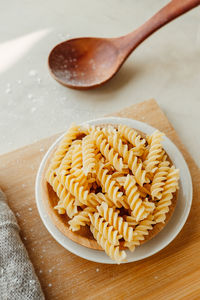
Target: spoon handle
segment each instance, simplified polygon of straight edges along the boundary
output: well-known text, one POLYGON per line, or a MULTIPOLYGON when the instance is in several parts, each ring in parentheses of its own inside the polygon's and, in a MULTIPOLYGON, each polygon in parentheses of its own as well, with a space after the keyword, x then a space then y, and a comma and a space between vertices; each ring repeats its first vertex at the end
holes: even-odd
POLYGON ((136 30, 127 35, 122 38, 121 39, 120 47, 127 51, 128 51, 128 55, 141 43, 148 37, 157 30, 166 24, 185 13, 195 7, 199 5, 200 5, 200 0, 172 0, 164 7, 159 11, 151 18, 140 27, 136 30))

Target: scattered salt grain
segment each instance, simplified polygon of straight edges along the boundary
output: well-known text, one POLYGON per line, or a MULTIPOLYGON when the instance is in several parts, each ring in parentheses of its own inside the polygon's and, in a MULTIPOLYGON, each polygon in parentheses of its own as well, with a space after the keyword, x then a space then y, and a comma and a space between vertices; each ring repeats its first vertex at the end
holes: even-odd
POLYGON ((5 91, 6 94, 9 94, 11 91, 10 87, 9 89, 8 87, 5 91))
POLYGON ((49 273, 53 272, 52 271, 52 269, 49 269, 49 273))
POLYGON ((30 207, 27 209, 30 211, 32 211, 32 208, 30 207))
POLYGON ((23 237, 25 241, 26 239, 27 241, 27 237, 23 237))
POLYGON ((20 217, 20 215, 17 211, 16 216, 19 217, 20 217))
POLYGON ((47 285, 50 287, 52 287, 52 284, 50 283, 47 285))
POLYGON ((65 36, 61 33, 59 33, 58 36, 60 39, 65 39, 65 36))
POLYGON ((154 279, 158 279, 158 276, 154 276, 154 279))
POLYGON ((36 111, 36 107, 32 107, 31 109, 31 113, 34 113, 36 111))
POLYGON ((39 270, 40 275, 42 273, 44 272, 41 270, 39 270))
POLYGON ((27 98, 28 96, 28 99, 32 99, 33 97, 33 95, 32 94, 28 94, 27 98))
POLYGON ((4 270, 1 266, 0 268, 0 276, 3 276, 4 272, 4 270))
POLYGON ((37 71, 35 70, 30 70, 29 72, 29 76, 36 76, 37 75, 37 71))
POLYGON ((99 268, 96 268, 96 272, 99 272, 99 268))

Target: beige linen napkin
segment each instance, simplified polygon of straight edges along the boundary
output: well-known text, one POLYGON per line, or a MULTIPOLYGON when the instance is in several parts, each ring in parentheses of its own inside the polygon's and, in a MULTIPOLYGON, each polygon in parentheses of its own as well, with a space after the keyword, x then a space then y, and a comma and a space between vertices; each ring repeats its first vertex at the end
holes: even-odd
POLYGON ((34 269, 24 245, 21 240, 19 234, 19 227, 16 219, 13 213, 9 207, 7 203, 6 198, 4 194, 0 188, 0 300, 39 300, 44 299, 44 297, 40 284, 36 275, 34 269))

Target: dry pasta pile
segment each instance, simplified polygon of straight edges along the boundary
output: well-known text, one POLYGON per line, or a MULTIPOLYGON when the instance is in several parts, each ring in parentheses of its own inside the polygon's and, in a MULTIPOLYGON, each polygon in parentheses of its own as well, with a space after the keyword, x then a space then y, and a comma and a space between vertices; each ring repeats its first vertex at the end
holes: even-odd
POLYGON ((59 214, 67 214, 70 219, 69 223, 71 231, 78 231, 83 226, 89 226, 94 238, 110 257, 118 263, 126 260, 126 252, 121 247, 132 251, 143 241, 155 224, 160 222, 164 223, 173 197, 173 193, 178 189, 179 170, 170 164, 161 143, 163 134, 157 130, 149 136, 143 138, 133 129, 121 124, 114 127, 110 125, 100 127, 90 126, 84 127, 76 125, 72 125, 60 143, 51 160, 46 176, 48 182, 57 194, 59 200, 55 208, 59 214))

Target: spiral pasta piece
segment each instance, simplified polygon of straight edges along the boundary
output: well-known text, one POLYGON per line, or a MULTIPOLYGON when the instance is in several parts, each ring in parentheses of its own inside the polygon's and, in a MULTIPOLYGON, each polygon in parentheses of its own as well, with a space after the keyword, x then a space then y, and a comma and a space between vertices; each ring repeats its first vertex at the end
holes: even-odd
POLYGON ((66 212, 69 217, 72 218, 78 212, 77 210, 77 206, 74 204, 75 200, 75 199, 66 189, 60 182, 54 171, 50 171, 47 176, 47 180, 54 190, 59 198, 60 199, 55 209, 57 209, 60 214, 64 214, 66 212))
POLYGON ((152 202, 147 199, 149 198, 146 198, 143 200, 143 204, 147 213, 152 213, 154 211, 155 207, 155 203, 152 202))
POLYGON ((132 211, 133 216, 136 218, 136 221, 139 221, 147 217, 148 213, 140 197, 140 194, 136 185, 136 180, 135 182, 134 176, 128 175, 126 177, 122 178, 121 184, 123 184, 125 191, 125 193, 127 197, 127 201, 132 211))
POLYGON ((82 141, 81 143, 77 145, 73 148, 72 155, 72 161, 70 173, 74 176, 76 177, 76 181, 79 182, 80 185, 84 185, 86 189, 87 187, 88 189, 88 183, 87 177, 84 173, 82 168, 83 166, 82 148, 82 141))
POLYGON ((92 207, 96 208, 96 206, 100 204, 102 201, 101 199, 97 194, 93 193, 89 193, 88 197, 88 201, 87 199, 89 205, 92 207))
POLYGON ((122 136, 126 138, 129 142, 130 143, 134 146, 144 148, 145 140, 146 139, 142 139, 140 135, 133 129, 125 125, 120 124, 118 127, 118 131, 121 135, 122 136))
POLYGON ((90 229, 93 234, 93 235, 97 242, 111 259, 116 261, 118 264, 124 261, 126 261, 126 253, 124 250, 120 251, 119 246, 115 246, 111 244, 108 240, 104 239, 104 237, 100 233, 99 231, 95 229, 93 225, 90 225, 90 229))
POLYGON ((134 230, 133 235, 133 240, 130 242, 125 241, 124 246, 128 247, 130 251, 134 252, 133 251, 135 250, 135 246, 141 245, 140 244, 140 242, 145 239, 145 235, 148 235, 148 231, 153 229, 153 224, 154 226, 155 222, 152 215, 149 215, 146 219, 139 222, 139 223, 134 230))
POLYGON ((95 208, 91 207, 87 207, 85 208, 71 219, 68 223, 70 226, 70 230, 75 231, 81 230, 80 229, 80 227, 83 226, 90 225, 90 219, 89 214, 91 214, 95 212, 96 211, 95 208))
POLYGON ((129 226, 136 227, 134 226, 138 225, 138 222, 137 222, 135 217, 126 215, 125 214, 124 218, 126 222, 127 222, 129 226))
POLYGON ((65 170, 66 174, 69 174, 70 172, 72 161, 72 155, 73 149, 71 146, 68 151, 62 160, 61 164, 60 164, 59 168, 56 169, 56 172, 57 176, 62 170, 65 170))
POLYGON ((156 206, 154 214, 154 218, 157 223, 161 222, 164 223, 166 218, 166 214, 167 214, 169 210, 169 206, 171 205, 171 201, 173 197, 173 194, 178 188, 179 172, 180 171, 173 166, 172 166, 169 171, 165 184, 163 188, 162 196, 160 200, 156 203, 156 206))
POLYGON ((95 171, 96 160, 95 156, 96 152, 95 146, 93 140, 92 140, 90 135, 86 136, 85 136, 82 141, 82 146, 83 164, 83 170, 85 175, 87 175, 89 173, 94 173, 95 171))
POLYGON ((90 193, 89 196, 91 197, 91 201, 92 199, 96 201, 96 205, 98 205, 102 203, 102 202, 106 202, 107 203, 109 207, 113 207, 114 205, 114 204, 110 199, 107 194, 105 194, 98 192, 100 193, 94 194, 96 193, 90 193))
POLYGON ((82 141, 80 144, 76 145, 75 146, 72 151, 72 155, 71 172, 73 172, 74 170, 81 169, 83 165, 82 146, 82 141))
POLYGON ((114 230, 114 227, 109 225, 110 224, 103 219, 99 214, 100 213, 96 213, 92 214, 89 214, 90 219, 91 223, 98 232, 102 235, 104 239, 108 240, 112 245, 118 246, 119 244, 119 239, 123 238, 122 237, 117 230, 114 230))
POLYGON ((97 177, 105 191, 108 195, 109 198, 114 202, 117 207, 122 207, 123 203, 123 193, 119 190, 120 188, 115 179, 112 179, 112 176, 107 174, 109 170, 105 169, 103 164, 98 164, 97 167, 97 177))
POLYGON ((110 146, 105 137, 103 132, 102 131, 97 129, 93 129, 90 133, 91 136, 96 145, 105 158, 113 165, 116 170, 121 172, 124 169, 126 169, 126 167, 123 163, 121 156, 120 158, 117 152, 115 152, 113 148, 110 148, 110 146))
POLYGON ((85 189, 85 187, 80 185, 80 183, 76 181, 76 177, 75 176, 71 174, 69 175, 65 175, 65 172, 64 172, 60 174, 61 176, 61 183, 68 189, 70 193, 82 203, 86 205, 88 204, 88 197, 89 191, 85 189))
POLYGON ((80 182, 78 183, 88 189, 89 187, 89 183, 87 179, 87 175, 86 177, 83 171, 83 169, 76 169, 72 170, 71 168, 71 173, 74 177, 75 176, 77 182, 80 182))
MULTIPOLYGON (((128 150, 128 144, 124 145, 117 132, 115 132, 111 135, 109 135, 109 131, 108 129, 104 129, 104 131, 107 135, 108 139, 108 141, 115 151, 116 151, 123 157, 124 161, 135 176, 136 181, 141 187, 145 182, 149 182, 148 178, 146 176, 146 171, 142 169, 142 162, 139 162, 135 152, 134 153, 134 149, 128 150)), ((140 147, 140 149, 144 149, 142 148, 140 147)))
POLYGON ((157 130, 152 134, 147 139, 149 146, 149 152, 146 159, 143 163, 147 172, 155 173, 155 172, 157 169, 157 167, 162 157, 163 153, 162 145, 161 142, 164 135, 164 134, 157 130))
POLYGON ((151 195, 151 193, 149 189, 145 187, 147 186, 143 185, 145 186, 139 186, 138 184, 138 191, 140 192, 140 196, 143 198, 146 198, 147 195, 151 195))
MULTIPOLYGON (((109 127, 104 127, 102 130, 104 133, 110 145, 111 146, 113 147, 115 151, 119 153, 126 161, 124 162, 127 162, 127 157, 129 149, 128 144, 123 142, 123 141, 119 132, 116 131, 109 127)), ((140 156, 143 154, 144 150, 145 149, 143 145, 139 145, 139 146, 132 147, 131 150, 136 156, 140 156)))
POLYGON ((127 241, 131 241, 133 237, 133 228, 128 226, 130 225, 129 224, 123 220, 123 218, 119 216, 119 213, 113 210, 115 209, 111 208, 109 208, 107 203, 103 202, 100 206, 97 206, 97 209, 99 213, 114 229, 118 231, 121 236, 127 241))
POLYGON ((138 159, 131 150, 130 150, 128 154, 128 160, 127 162, 130 169, 135 177, 136 182, 141 186, 143 186, 144 183, 148 183, 149 181, 148 177, 146 176, 146 172, 147 171, 143 170, 143 165, 141 161, 139 160, 138 159))
POLYGON ((170 169, 168 161, 162 161, 164 162, 160 162, 153 178, 151 186, 151 193, 152 199, 158 198, 156 199, 161 199, 163 190, 163 187, 165 184, 166 179, 170 169))
POLYGON ((73 124, 64 136, 59 145, 53 156, 49 167, 51 170, 55 170, 56 169, 60 166, 61 162, 68 150, 71 145, 73 140, 75 140, 80 133, 81 133, 80 128, 81 127, 74 124, 73 124))

